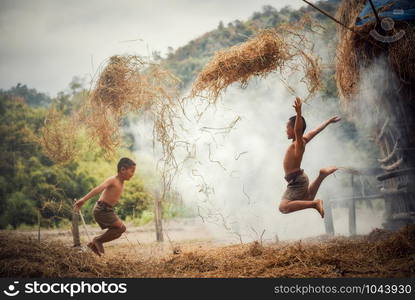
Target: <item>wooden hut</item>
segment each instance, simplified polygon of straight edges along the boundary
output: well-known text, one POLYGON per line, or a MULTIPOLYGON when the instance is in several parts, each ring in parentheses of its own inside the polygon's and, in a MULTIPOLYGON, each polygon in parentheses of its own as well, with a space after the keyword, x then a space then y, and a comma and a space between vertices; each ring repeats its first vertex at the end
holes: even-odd
MULTIPOLYGON (((380 57, 384 57, 388 66, 396 79, 396 85, 385 90, 376 102, 377 107, 373 107, 373 111, 384 111, 380 116, 373 115, 375 125, 372 133, 374 142, 378 148, 380 155, 377 159, 382 172, 377 178, 380 184, 379 189, 385 200, 386 214, 385 228, 395 230, 407 224, 415 223, 415 55, 415 1, 403 1, 379 0, 375 1, 355 0, 343 0, 337 12, 336 19, 345 26, 338 26, 338 36, 339 40, 337 49, 336 76, 337 86, 342 103, 351 116, 360 112, 352 109, 355 101, 367 101, 367 105, 373 105, 373 101, 357 97, 359 90, 359 84, 364 72, 380 57)), ((382 89, 385 83, 378 83, 382 89)))

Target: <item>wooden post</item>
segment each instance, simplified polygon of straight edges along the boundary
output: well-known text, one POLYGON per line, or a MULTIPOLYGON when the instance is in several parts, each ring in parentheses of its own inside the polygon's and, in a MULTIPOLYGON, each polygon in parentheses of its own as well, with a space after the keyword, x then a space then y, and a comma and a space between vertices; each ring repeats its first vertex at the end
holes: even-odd
POLYGON ((38 227, 38 242, 40 242, 40 218, 41 220, 40 215, 40 209, 37 210, 38 227))
POLYGON ((72 212, 72 231, 74 247, 80 247, 81 245, 80 241, 79 226, 79 216, 77 212, 73 209, 72 212))
POLYGON ((327 199, 327 200, 324 201, 324 207, 325 215, 324 219, 325 225, 326 234, 333 235, 334 235, 334 228, 332 212, 332 206, 331 201, 327 199))
POLYGON ((155 213, 155 220, 156 234, 156 238, 158 242, 162 242, 164 239, 163 240, 162 221, 162 208, 161 203, 160 194, 157 190, 155 193, 154 205, 155 213))
POLYGON ((352 173, 351 177, 352 197, 352 198, 349 202, 349 232, 351 236, 356 235, 356 216, 355 201, 354 197, 355 195, 354 176, 352 173))

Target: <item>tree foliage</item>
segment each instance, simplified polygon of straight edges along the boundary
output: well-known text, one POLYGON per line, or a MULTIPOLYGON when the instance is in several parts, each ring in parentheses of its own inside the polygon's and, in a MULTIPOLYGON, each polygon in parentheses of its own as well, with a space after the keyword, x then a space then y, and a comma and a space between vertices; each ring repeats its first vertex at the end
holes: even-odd
MULTIPOLYGON (((44 125, 47 108, 38 105, 34 106, 29 105, 26 98, 19 96, 14 96, 10 91, 0 93, 0 229, 10 226, 15 228, 22 224, 33 225, 38 222, 38 211, 42 220, 42 225, 58 225, 62 219, 67 219, 71 217, 71 210, 73 199, 83 197, 88 191, 108 177, 116 174, 117 158, 111 161, 105 160, 98 146, 91 149, 87 146, 87 136, 83 136, 85 148, 81 157, 77 160, 65 165, 57 165, 44 154, 35 139, 44 125)), ((139 215, 147 207, 150 197, 149 193, 145 191, 143 180, 138 175, 128 182, 119 208, 122 217, 133 214, 139 215)), ((50 101, 63 113, 69 114, 79 106, 85 91, 72 82, 73 88, 70 94, 63 92, 50 101)), ((88 202, 84 210, 85 218, 87 222, 93 221, 91 211, 95 199, 88 202)), ((131 152, 127 149, 123 149, 119 156, 132 156, 131 152)), ((131 143, 133 137, 129 137, 131 143)))

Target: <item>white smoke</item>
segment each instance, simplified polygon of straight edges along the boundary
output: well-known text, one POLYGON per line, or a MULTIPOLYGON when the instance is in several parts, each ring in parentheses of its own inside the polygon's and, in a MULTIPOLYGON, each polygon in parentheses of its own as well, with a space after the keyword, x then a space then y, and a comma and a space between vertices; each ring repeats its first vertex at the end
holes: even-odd
POLYGON ((359 73, 360 74, 358 91, 351 101, 351 109, 355 118, 352 120, 369 134, 373 134, 375 130, 382 126, 379 122, 381 123, 385 121, 387 117, 391 118, 391 114, 385 100, 391 97, 397 97, 395 90, 398 90, 398 82, 394 73, 390 68, 384 56, 381 56, 373 61, 370 65, 364 68, 362 67, 359 73))
MULTIPOLYGON (((188 142, 187 148, 183 146, 176 149, 175 155, 178 162, 186 161, 180 165, 180 171, 175 180, 174 189, 179 192, 187 205, 195 208, 216 238, 237 241, 241 238, 243 242, 259 239, 263 232, 263 240, 274 240, 277 235, 280 240, 295 239, 325 234, 324 222, 316 211, 311 209, 284 215, 278 211, 279 200, 286 187, 282 162, 284 154, 291 141, 287 139, 285 131, 287 119, 295 113, 292 107, 293 96, 288 94, 285 88, 274 75, 266 79, 253 82, 244 90, 234 85, 228 89, 217 105, 208 107, 199 121, 196 112, 204 110, 203 102, 199 99, 195 99, 186 106, 187 118, 182 117, 176 120, 177 140, 188 142)), ((329 126, 307 145, 302 164, 311 181, 317 176, 320 168, 332 165, 356 167, 367 166, 368 156, 359 149, 354 141, 348 140, 343 136, 340 122, 329 126)), ((317 98, 303 105, 303 114, 307 122, 307 130, 312 129, 330 117, 341 113, 336 99, 327 99, 317 98)), ((351 196, 350 175, 338 172, 336 176, 327 177, 316 196, 325 200, 351 196)), ((131 130, 135 137, 139 150, 138 156, 143 158, 143 154, 156 160, 160 157, 160 149, 153 152, 152 145, 151 125, 144 120, 132 125, 131 130)), ((358 233, 366 233, 375 227, 379 227, 382 221, 378 213, 371 211, 365 211, 365 217, 360 219, 358 210, 358 233)), ((347 234, 348 213, 341 208, 333 210, 335 233, 347 234)))
MULTIPOLYGON (((185 107, 186 117, 182 116, 176 119, 175 125, 178 144, 175 155, 180 171, 175 178, 173 188, 180 194, 187 205, 195 210, 217 240, 224 240, 228 242, 246 242, 260 239, 274 241, 276 236, 281 240, 296 239, 325 234, 325 223, 316 210, 309 209, 285 215, 278 211, 279 202, 286 187, 282 163, 285 152, 291 141, 287 139, 285 131, 287 119, 295 114, 292 105, 294 98, 275 74, 265 79, 252 80, 246 90, 234 85, 229 87, 215 106, 206 106, 206 102, 196 98, 191 100, 185 107)), ((359 91, 354 107, 358 131, 357 138, 351 139, 342 128, 343 122, 330 125, 307 145, 303 159, 302 166, 312 182, 318 174, 320 168, 332 165, 359 168, 373 167, 374 153, 370 147, 367 137, 376 125, 376 118, 382 118, 385 114, 379 109, 373 112, 374 103, 392 86, 384 82, 392 82, 385 64, 379 61, 366 70, 362 70, 359 91)), ((303 114, 307 123, 307 130, 311 130, 334 115, 344 115, 340 110, 339 98, 327 99, 318 96, 303 105, 303 114)), ((352 196, 350 174, 339 171, 324 180, 315 198, 334 201, 352 196)), ((147 120, 139 120, 130 126, 138 147, 137 156, 151 158, 155 163, 161 156, 161 147, 152 148, 152 124, 147 120)), ((383 201, 374 201, 374 209, 357 202, 357 234, 365 234, 377 227, 381 227, 383 222, 383 201)), ((349 235, 348 208, 336 206, 333 210, 333 221, 336 234, 349 235)), ((305 96, 305 86, 295 86, 300 96, 305 96)), ((325 51, 320 40, 320 52, 325 51)), ((295 78, 291 78, 289 82, 295 82, 295 78)), ((377 184, 372 177, 372 183, 377 184)))

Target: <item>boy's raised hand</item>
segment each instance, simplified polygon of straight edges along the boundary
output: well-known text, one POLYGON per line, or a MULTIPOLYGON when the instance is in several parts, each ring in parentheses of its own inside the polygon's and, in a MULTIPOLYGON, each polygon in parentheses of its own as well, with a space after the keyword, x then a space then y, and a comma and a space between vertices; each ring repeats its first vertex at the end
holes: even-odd
POLYGON ((84 203, 85 201, 82 199, 80 199, 76 201, 73 206, 73 209, 77 212, 79 211, 81 207, 84 203))
POLYGON ((338 116, 335 116, 333 117, 328 120, 330 124, 331 123, 335 123, 341 120, 342 119, 338 116))
POLYGON ((301 115, 301 110, 302 102, 301 98, 297 96, 294 102, 293 108, 294 108, 297 114, 297 115, 301 115))

